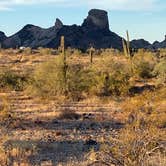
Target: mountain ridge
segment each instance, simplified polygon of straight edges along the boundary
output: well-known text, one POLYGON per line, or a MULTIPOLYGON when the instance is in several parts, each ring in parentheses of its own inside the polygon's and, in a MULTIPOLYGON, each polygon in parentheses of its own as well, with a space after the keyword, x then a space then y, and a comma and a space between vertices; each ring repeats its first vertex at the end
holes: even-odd
MULTIPOLYGON (((21 46, 35 48, 39 47, 58 48, 59 46, 61 35, 65 36, 66 47, 75 48, 85 50, 91 45, 97 49, 104 48, 109 48, 122 49, 122 37, 113 32, 109 28, 109 24, 108 15, 107 11, 102 10, 98 9, 92 9, 88 12, 88 16, 86 17, 81 25, 63 25, 62 21, 57 18, 55 23, 53 27, 47 28, 43 28, 30 24, 25 25, 21 30, 11 36, 7 37, 4 32, 0 32, 0 42, 3 48, 16 48, 21 46)), ((147 41, 143 39, 136 39, 131 41, 131 47, 137 49, 141 48, 150 49, 166 48, 166 35, 165 40, 161 42, 155 42, 152 44, 147 41)))

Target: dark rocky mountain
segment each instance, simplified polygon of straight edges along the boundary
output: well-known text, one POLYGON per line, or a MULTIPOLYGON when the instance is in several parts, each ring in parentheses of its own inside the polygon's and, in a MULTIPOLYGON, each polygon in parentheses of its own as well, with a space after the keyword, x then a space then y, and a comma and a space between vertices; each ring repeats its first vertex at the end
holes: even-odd
MULTIPOLYGON (((84 50, 90 47, 90 44, 96 48, 111 48, 122 49, 122 39, 119 35, 109 30, 109 24, 108 15, 106 11, 97 9, 93 9, 89 11, 87 18, 83 22, 81 26, 75 25, 68 26, 63 24, 59 19, 56 19, 54 26, 47 29, 42 28, 34 25, 29 24, 25 26, 18 32, 10 37, 6 37, 4 33, 0 31, 0 43, 2 43, 2 47, 7 48, 12 48, 21 47, 21 46, 34 48, 41 47, 58 48, 60 44, 60 38, 63 34, 65 37, 65 43, 66 47, 77 48, 84 50)), ((158 42, 153 43, 153 45, 143 39, 138 39, 140 40, 135 40, 131 41, 131 46, 136 49, 141 48, 148 48, 153 49, 166 47, 166 40, 160 43, 158 42)))
POLYGON ((4 32, 1 32, 0 30, 0 42, 3 42, 7 37, 4 32))
POLYGON ((166 36, 165 34, 165 39, 161 42, 155 41, 152 45, 152 47, 153 49, 166 48, 166 36))
POLYGON ((132 40, 131 43, 131 47, 135 49, 141 49, 139 48, 147 49, 152 45, 147 41, 143 39, 139 39, 137 40, 132 40))
POLYGON ((14 48, 22 46, 27 47, 37 48, 38 47, 44 47, 57 48, 59 45, 60 38, 63 34, 65 36, 66 46, 67 47, 69 46, 73 48, 86 49, 91 45, 92 45, 96 48, 114 48, 121 49, 122 47, 122 41, 121 37, 114 33, 109 30, 109 24, 107 12, 103 10, 95 9, 93 9, 89 11, 87 18, 86 18, 81 26, 75 25, 68 26, 63 24, 58 18, 54 26, 47 29, 40 28, 40 27, 29 24, 24 27, 20 31, 13 35, 5 39, 3 39, 3 44, 2 44, 4 48, 8 48, 12 47, 14 48))
POLYGON ((131 47, 137 49, 144 48, 145 49, 156 50, 162 48, 166 48, 166 34, 165 36, 165 40, 161 41, 163 42, 156 41, 152 44, 151 44, 147 41, 143 39, 133 40, 131 42, 131 47))

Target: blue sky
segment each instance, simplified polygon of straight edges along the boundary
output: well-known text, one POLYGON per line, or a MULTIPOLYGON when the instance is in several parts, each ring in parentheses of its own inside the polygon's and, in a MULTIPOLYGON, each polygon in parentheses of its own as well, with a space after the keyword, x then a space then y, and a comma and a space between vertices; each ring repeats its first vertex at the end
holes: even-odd
POLYGON ((94 8, 104 9, 108 11, 109 17, 110 26, 110 30, 113 31, 122 36, 125 36, 125 31, 128 29, 130 33, 130 38, 133 39, 143 38, 151 42, 157 40, 161 41, 164 40, 164 36, 166 33, 166 0, 0 0, 0 31, 5 32, 8 36, 13 34, 19 30, 25 25, 29 23, 37 25, 46 28, 53 26, 56 18, 60 18, 64 24, 70 25, 73 24, 82 24, 83 20, 87 15, 89 9, 94 8))

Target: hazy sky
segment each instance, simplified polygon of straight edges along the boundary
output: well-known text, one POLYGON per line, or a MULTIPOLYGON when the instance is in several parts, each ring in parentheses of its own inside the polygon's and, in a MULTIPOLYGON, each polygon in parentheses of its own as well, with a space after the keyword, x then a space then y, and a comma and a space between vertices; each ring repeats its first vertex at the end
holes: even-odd
POLYGON ((87 15, 89 9, 94 8, 104 9, 108 11, 110 24, 110 30, 115 32, 122 36, 124 36, 127 29, 129 30, 131 39, 137 38, 143 38, 152 42, 156 40, 162 41, 166 32, 166 0, 0 0, 0 31, 5 32, 8 36, 13 34, 19 30, 25 25, 29 23, 37 25, 46 28, 53 26, 55 21, 57 17, 61 19, 63 23, 68 25, 75 24, 82 25, 83 20, 87 15))

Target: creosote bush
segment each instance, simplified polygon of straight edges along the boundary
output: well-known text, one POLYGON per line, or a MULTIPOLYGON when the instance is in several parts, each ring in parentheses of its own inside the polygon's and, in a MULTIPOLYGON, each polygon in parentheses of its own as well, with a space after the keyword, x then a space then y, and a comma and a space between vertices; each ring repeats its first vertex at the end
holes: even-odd
POLYGON ((34 92, 37 95, 46 98, 50 96, 56 96, 60 95, 65 96, 70 99, 78 101, 78 100, 82 99, 86 96, 100 95, 104 96, 115 95, 126 95, 130 86, 129 80, 130 76, 130 72, 128 66, 119 62, 115 62, 110 58, 103 59, 99 62, 92 64, 94 65, 88 64, 85 66, 78 63, 67 63, 66 77, 64 81, 63 72, 63 62, 62 57, 58 56, 53 61, 49 61, 44 63, 37 68, 34 73, 30 82, 30 90, 34 92))
POLYGON ((139 50, 134 56, 132 59, 133 65, 135 66, 133 66, 135 74, 137 74, 139 77, 144 78, 150 78, 154 75, 152 73, 155 66, 157 62, 156 59, 155 54, 151 53, 153 52, 148 52, 143 50, 139 50))
POLYGON ((0 87, 6 89, 10 89, 15 90, 17 91, 22 90, 24 89, 28 79, 28 76, 21 75, 9 70, 4 70, 6 71, 2 71, 0 74, 0 87))
POLYGON ((105 58, 101 59, 101 61, 95 64, 94 65, 93 67, 97 74, 96 75, 96 86, 99 94, 100 93, 102 95, 107 95, 105 96, 114 95, 126 95, 128 92, 130 85, 129 78, 130 80, 131 75, 130 70, 127 64, 116 61, 110 57, 105 58))
POLYGON ((29 84, 28 90, 31 92, 33 92, 33 95, 37 95, 41 97, 46 97, 58 95, 63 95, 64 93, 64 89, 63 70, 62 59, 59 57, 58 57, 54 60, 56 61, 49 61, 42 64, 38 67, 36 69, 33 74, 32 78, 30 79, 29 84))

